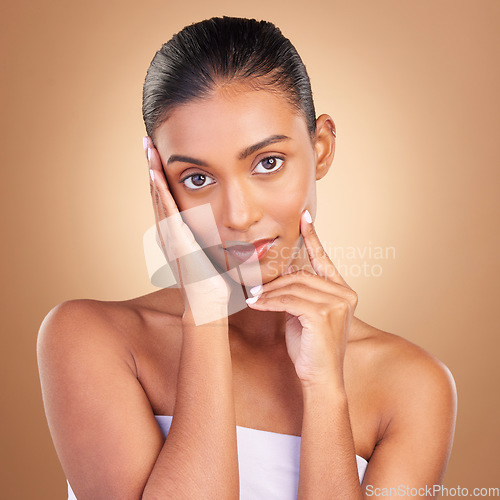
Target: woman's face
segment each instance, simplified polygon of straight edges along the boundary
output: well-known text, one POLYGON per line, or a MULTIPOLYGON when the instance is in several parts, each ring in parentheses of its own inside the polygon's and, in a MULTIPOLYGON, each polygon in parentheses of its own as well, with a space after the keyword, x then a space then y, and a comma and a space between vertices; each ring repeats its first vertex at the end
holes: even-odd
POLYGON ((241 259, 245 260, 244 252, 224 250, 232 245, 246 243, 253 250, 251 243, 261 240, 274 240, 271 246, 265 245, 258 251, 268 250, 258 261, 263 284, 282 274, 302 244, 299 229, 300 215, 305 208, 315 217, 316 197, 315 180, 325 174, 318 175, 317 168, 318 149, 308 132, 305 119, 278 94, 239 87, 233 84, 209 97, 178 106, 155 132, 154 141, 159 152, 170 189, 181 212, 202 205, 212 210, 222 245, 206 248, 208 242, 213 241, 213 232, 208 230, 205 217, 187 221, 196 238, 216 267, 222 272, 227 272, 235 282, 242 283, 235 266, 242 265, 241 259))

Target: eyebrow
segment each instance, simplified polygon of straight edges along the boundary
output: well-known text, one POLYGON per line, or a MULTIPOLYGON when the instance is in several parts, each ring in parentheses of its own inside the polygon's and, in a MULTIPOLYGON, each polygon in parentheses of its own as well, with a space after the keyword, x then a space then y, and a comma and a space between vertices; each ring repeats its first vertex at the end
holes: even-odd
MULTIPOLYGON (((243 160, 257 151, 269 145, 279 142, 287 141, 291 139, 290 137, 283 135, 273 135, 257 143, 246 148, 238 154, 238 160, 243 160)), ((174 154, 169 157, 167 161, 167 165, 168 165, 174 162, 179 162, 188 163, 196 165, 203 167, 208 167, 207 163, 201 160, 187 156, 174 154)))
POLYGON ((238 156, 238 160, 243 160, 257 151, 271 144, 284 141, 290 140, 290 137, 283 135, 273 135, 243 150, 238 156))

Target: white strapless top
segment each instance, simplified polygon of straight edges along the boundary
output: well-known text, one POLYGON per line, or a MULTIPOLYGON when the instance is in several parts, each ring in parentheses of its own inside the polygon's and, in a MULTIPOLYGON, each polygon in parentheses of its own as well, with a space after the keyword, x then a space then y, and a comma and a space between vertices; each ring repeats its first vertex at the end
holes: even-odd
MULTIPOLYGON (((240 500, 291 500, 297 498, 298 487, 301 437, 297 436, 266 431, 240 426, 236 426, 240 488, 240 500)), ((165 438, 169 432, 173 416, 155 416, 165 438)), ((363 458, 356 455, 357 466, 360 483, 362 482, 368 462, 363 458)), ((68 500, 76 500, 75 496, 68 482, 68 500)))

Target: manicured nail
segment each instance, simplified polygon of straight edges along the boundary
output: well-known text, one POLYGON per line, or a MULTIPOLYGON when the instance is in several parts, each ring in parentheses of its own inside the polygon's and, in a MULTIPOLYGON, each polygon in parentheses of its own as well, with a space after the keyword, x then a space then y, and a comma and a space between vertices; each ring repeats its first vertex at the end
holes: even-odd
POLYGON ((151 148, 148 148, 148 154, 147 152, 148 158, 149 163, 151 161, 151 157, 152 153, 151 148))
POLYGON ((144 136, 143 139, 143 147, 145 151, 148 147, 148 141, 146 136, 144 136))
POLYGON ((252 304, 256 302, 258 300, 259 296, 255 296, 257 297, 250 297, 246 299, 246 303, 248 304, 252 304))
POLYGON ((304 217, 306 221, 306 222, 311 223, 312 223, 312 218, 308 210, 307 209, 304 213, 304 217))
POLYGON ((154 182, 154 171, 151 169, 149 169, 150 176, 152 181, 154 182))
POLYGON ((259 293, 262 289, 263 288, 261 284, 250 289, 250 293, 253 295, 255 295, 259 293))

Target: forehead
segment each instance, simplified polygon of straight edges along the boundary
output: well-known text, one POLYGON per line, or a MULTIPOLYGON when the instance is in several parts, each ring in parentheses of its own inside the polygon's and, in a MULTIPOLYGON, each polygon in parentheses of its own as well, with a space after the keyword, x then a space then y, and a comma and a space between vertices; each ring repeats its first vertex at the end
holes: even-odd
POLYGON ((295 140, 310 140, 305 118, 279 94, 267 91, 229 88, 222 88, 209 97, 191 101, 185 104, 177 106, 155 132, 155 141, 161 154, 183 153, 206 154, 212 151, 239 151, 272 135, 285 135, 295 140))

